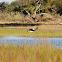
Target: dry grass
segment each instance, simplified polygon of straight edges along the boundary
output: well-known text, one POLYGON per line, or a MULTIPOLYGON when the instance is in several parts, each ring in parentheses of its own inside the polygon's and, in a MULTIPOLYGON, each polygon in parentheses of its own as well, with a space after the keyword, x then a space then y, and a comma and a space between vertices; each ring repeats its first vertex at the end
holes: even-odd
MULTIPOLYGON (((8 12, 10 13, 3 12, 5 13, 0 12, 0 24, 9 23, 38 23, 39 22, 40 23, 50 23, 54 24, 55 23, 60 23, 58 24, 62 23, 62 16, 56 15, 52 15, 48 13, 44 13, 46 14, 42 17, 40 17, 37 13, 36 18, 34 21, 30 16, 29 18, 28 14, 26 17, 22 14, 18 12, 8 12), (39 21, 37 22, 35 21, 39 21)), ((32 14, 32 16, 33 16, 33 15, 32 14)))
POLYGON ((39 26, 40 31, 41 30, 48 31, 62 31, 62 25, 43 25, 39 26))
POLYGON ((51 48, 50 44, 48 42, 46 43, 41 45, 35 46, 30 46, 26 45, 26 44, 21 47, 17 45, 9 45, 7 44, 3 46, 4 45, 0 45, 0 62, 62 62, 62 50, 54 48, 51 48))
POLYGON ((23 20, 24 16, 24 15, 17 12, 16 13, 12 12, 8 13, 4 12, 6 13, 1 13, 0 11, 0 22, 6 23, 4 22, 8 23, 13 22, 19 22, 23 20))

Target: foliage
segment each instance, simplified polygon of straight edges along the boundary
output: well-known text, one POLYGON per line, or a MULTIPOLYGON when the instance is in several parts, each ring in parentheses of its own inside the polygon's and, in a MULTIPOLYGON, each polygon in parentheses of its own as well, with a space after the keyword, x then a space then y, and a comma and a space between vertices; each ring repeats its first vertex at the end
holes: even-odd
POLYGON ((16 1, 12 2, 9 6, 9 10, 12 11, 18 11, 19 9, 18 3, 19 2, 16 1))
POLYGON ((48 2, 50 3, 49 4, 55 8, 53 8, 56 12, 57 13, 62 13, 62 0, 52 0, 48 2))
MULTIPOLYGON (((1 11, 2 9, 4 11, 5 10, 9 12, 10 11, 19 11, 19 13, 22 9, 23 11, 25 7, 26 8, 32 13, 34 13, 35 9, 37 6, 37 4, 36 4, 38 0, 21 0, 23 1, 19 0, 15 0, 17 1, 14 1, 8 5, 4 4, 6 3, 0 4, 1 11)), ((62 13, 62 0, 43 0, 43 2, 42 6, 39 8, 42 9, 44 7, 50 6, 51 8, 54 7, 53 9, 57 12, 55 13, 62 13)), ((41 12, 45 12, 44 10, 41 12)), ((40 4, 42 1, 42 0, 41 0, 40 4)), ((48 11, 46 8, 47 11, 46 12, 48 11)))
POLYGON ((58 14, 59 13, 61 12, 62 14, 62 0, 57 0, 55 4, 57 5, 55 5, 57 9, 58 14))
POLYGON ((33 6, 29 6, 31 7, 28 7, 28 9, 32 15, 34 12, 36 7, 33 6))

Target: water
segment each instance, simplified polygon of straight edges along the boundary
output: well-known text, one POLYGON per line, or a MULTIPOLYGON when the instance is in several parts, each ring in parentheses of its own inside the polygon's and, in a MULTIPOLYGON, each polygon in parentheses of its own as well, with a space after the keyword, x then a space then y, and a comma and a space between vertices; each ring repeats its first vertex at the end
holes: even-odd
POLYGON ((32 44, 36 45, 40 44, 45 43, 48 41, 51 45, 52 47, 56 46, 56 48, 58 48, 62 49, 62 38, 36 38, 24 37, 20 37, 12 36, 9 36, 5 37, 0 37, 0 44, 4 44, 3 45, 6 43, 11 44, 24 45, 22 44, 34 45, 32 44))

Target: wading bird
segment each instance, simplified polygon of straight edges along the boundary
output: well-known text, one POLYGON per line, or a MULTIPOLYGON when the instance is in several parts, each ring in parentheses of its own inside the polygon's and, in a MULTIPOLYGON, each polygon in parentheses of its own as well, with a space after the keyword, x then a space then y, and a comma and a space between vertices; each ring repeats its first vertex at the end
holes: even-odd
POLYGON ((28 32, 33 32, 39 29, 38 28, 37 26, 35 30, 34 28, 28 30, 28 32))

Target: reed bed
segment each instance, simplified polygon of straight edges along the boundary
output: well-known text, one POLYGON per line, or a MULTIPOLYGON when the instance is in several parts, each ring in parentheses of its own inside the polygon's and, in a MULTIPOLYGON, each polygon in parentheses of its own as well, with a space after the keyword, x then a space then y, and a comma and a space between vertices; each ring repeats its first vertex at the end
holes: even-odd
POLYGON ((50 44, 48 42, 46 43, 41 45, 33 46, 35 45, 30 45, 30 46, 26 44, 21 47, 17 45, 8 45, 7 43, 4 45, 0 44, 0 62, 62 62, 62 50, 58 49, 54 48, 56 47, 52 48, 51 48, 50 44))

